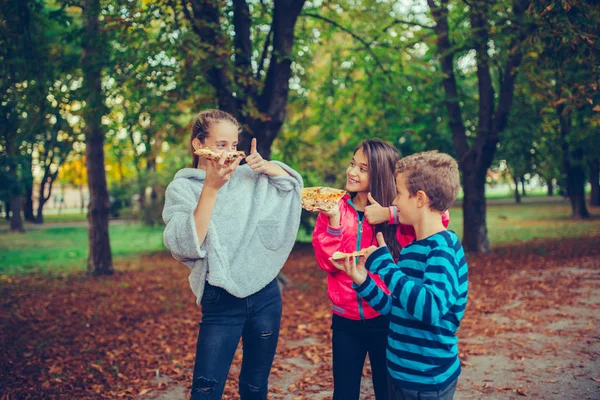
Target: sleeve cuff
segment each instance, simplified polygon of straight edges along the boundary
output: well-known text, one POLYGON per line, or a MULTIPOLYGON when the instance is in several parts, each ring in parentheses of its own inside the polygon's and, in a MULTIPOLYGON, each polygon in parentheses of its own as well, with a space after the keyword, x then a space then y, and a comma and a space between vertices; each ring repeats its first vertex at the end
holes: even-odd
MULTIPOLYGON (((196 251, 198 258, 205 258, 206 256, 205 241, 206 243, 207 238, 205 238, 204 242, 200 245, 198 235, 196 229, 196 225, 194 215, 192 212, 190 220, 191 228, 191 236, 194 243, 194 247, 196 251)), ((207 235, 208 237, 208 232, 207 235)))
POLYGON ((369 293, 371 288, 374 284, 374 282, 370 275, 367 275, 367 277, 365 281, 360 285, 355 285, 357 284, 352 283, 352 288, 359 294, 362 298, 364 293, 365 294, 369 293))
POLYGON ((292 190, 295 188, 303 188, 303 180, 300 174, 296 171, 287 165, 285 163, 273 160, 268 161, 280 167, 289 174, 278 176, 268 176, 269 180, 278 185, 283 190, 292 190))
POLYGON ((327 228, 327 232, 329 235, 336 236, 341 236, 343 232, 343 228, 340 226, 339 228, 335 228, 328 224, 327 228))

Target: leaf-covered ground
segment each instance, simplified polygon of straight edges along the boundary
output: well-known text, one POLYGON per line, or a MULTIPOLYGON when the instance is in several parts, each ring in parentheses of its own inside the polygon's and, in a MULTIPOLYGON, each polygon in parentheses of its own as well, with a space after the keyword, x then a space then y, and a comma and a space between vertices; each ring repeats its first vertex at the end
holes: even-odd
MULTIPOLYGON (((0 290, 0 399, 59 399, 144 398, 185 399, 190 380, 200 313, 187 284, 187 269, 162 253, 119 265, 115 276, 97 279, 78 274, 50 277, 39 275, 1 277, 0 290)), ((459 333, 463 370, 456 398, 600 398, 600 236, 586 238, 538 241, 498 247, 491 256, 469 256, 470 296, 468 308, 459 333)), ((295 285, 285 288, 281 338, 271 377, 271 399, 325 399, 331 397, 330 305, 326 296, 324 275, 316 266, 310 245, 300 245, 294 251, 283 270, 295 285)), ((224 398, 235 399, 241 353, 237 352, 224 398)), ((364 399, 372 399, 368 378, 364 379, 364 399)))

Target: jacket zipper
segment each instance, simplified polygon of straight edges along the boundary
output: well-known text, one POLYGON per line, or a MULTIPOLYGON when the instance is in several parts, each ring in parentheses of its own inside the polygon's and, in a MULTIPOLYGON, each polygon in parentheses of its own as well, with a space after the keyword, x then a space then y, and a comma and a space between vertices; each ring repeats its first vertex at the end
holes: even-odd
MULTIPOLYGON (((360 251, 360 247, 362 236, 363 231, 363 227, 364 213, 362 220, 351 199, 349 199, 348 202, 352 207, 356 213, 358 222, 358 231, 357 236, 356 251, 360 251)), ((365 320, 363 307, 362 302, 360 296, 356 293, 358 308, 359 315, 361 320, 365 320)))

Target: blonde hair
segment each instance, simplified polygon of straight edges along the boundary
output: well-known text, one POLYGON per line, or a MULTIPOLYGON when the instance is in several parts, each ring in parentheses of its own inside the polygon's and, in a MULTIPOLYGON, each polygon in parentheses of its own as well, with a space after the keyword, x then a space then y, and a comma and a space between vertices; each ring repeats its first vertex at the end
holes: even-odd
MULTIPOLYGON (((242 133, 242 128, 239 122, 231 115, 224 111, 216 109, 210 109, 202 111, 198 114, 192 126, 191 132, 190 145, 192 153, 195 151, 191 143, 196 137, 202 143, 204 143, 209 134, 210 128, 220 121, 228 121, 234 124, 238 130, 238 134, 242 133)), ((192 163, 194 168, 198 167, 199 157, 194 154, 192 163)))
POLYGON ((416 153, 401 159, 396 163, 395 172, 395 177, 401 174, 405 177, 407 188, 411 197, 415 195, 420 190, 426 193, 430 201, 430 209, 442 212, 447 210, 457 197, 460 187, 460 177, 458 164, 454 158, 447 154, 436 151, 428 151, 426 152, 416 153))

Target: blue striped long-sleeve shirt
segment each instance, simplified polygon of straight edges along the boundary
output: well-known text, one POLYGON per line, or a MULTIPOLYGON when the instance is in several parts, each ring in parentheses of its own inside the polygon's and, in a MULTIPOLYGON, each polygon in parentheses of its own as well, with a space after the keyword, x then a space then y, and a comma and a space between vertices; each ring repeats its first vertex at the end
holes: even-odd
POLYGON ((390 375, 399 387, 421 391, 442 390, 455 380, 461 372, 458 354, 456 331, 465 312, 468 293, 468 267, 460 240, 453 231, 443 231, 422 240, 417 240, 402 249, 398 265, 394 261, 386 246, 377 250, 367 259, 366 266, 372 273, 380 274, 391 293, 389 297, 380 292, 370 277, 361 285, 354 288, 380 314, 391 314, 387 351, 387 364, 390 375))

